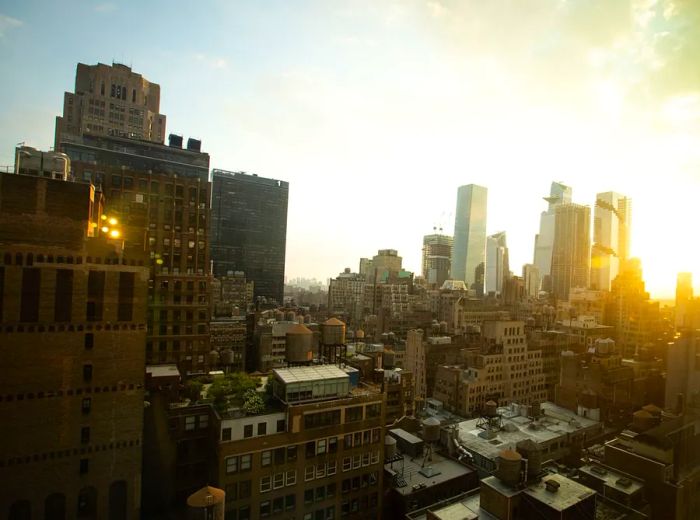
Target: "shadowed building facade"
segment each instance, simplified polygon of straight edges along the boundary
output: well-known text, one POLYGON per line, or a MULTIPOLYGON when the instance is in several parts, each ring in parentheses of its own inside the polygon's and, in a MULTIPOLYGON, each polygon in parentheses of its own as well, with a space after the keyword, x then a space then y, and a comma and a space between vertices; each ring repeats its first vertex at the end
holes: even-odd
POLYGON ((118 238, 110 238, 97 227, 102 209, 102 198, 92 185, 21 175, 1 174, 0 179, 0 357, 0 416, 3 426, 0 447, 0 518, 85 518, 134 519, 139 518, 143 416, 146 321, 146 300, 148 273, 143 252, 118 238))
POLYGON ((220 278, 236 271, 244 272, 247 280, 254 282, 254 296, 283 302, 286 243, 287 213, 289 186, 288 182, 235 172, 213 169, 212 208, 212 258, 215 277, 220 278))

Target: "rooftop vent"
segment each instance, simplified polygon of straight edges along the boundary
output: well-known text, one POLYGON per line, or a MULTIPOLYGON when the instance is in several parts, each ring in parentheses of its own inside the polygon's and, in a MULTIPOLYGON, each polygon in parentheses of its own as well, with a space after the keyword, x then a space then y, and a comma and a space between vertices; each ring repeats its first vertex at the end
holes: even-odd
POLYGON ((628 488, 632 485, 632 481, 629 479, 624 477, 619 479, 616 482, 617 485, 624 488, 628 488))
POLYGON ((557 492, 560 486, 560 483, 555 480, 551 479, 544 481, 545 486, 546 490, 550 492, 555 493, 557 492))
POLYGON ((606 469, 599 466, 592 466, 591 469, 592 472, 597 474, 600 475, 605 475, 607 474, 607 470, 606 469))

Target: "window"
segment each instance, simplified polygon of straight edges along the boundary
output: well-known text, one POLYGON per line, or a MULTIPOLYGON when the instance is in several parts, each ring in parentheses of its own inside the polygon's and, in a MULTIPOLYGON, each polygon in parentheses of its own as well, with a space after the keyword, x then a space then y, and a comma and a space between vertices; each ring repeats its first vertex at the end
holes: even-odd
POLYGON ((348 471, 352 469, 352 459, 349 457, 344 457, 343 460, 343 472, 348 471))
POLYGON ((317 455, 321 455, 326 453, 327 441, 324 439, 322 439, 317 442, 316 447, 316 453, 317 455))
POLYGON ((81 444, 88 444, 90 440, 90 427, 85 426, 81 428, 81 444))
POLYGON ((306 504, 311 503, 313 502, 314 494, 314 490, 312 489, 306 489, 304 492, 304 501, 306 504))
POLYGON ((273 478, 273 487, 274 489, 278 489, 285 486, 285 475, 282 471, 281 473, 276 473, 273 478))
POLYGON ((253 436, 253 425, 251 424, 244 426, 244 438, 249 438, 253 436))
POLYGON ((251 481, 249 480, 245 480, 247 481, 243 481, 239 482, 239 496, 241 499, 245 499, 250 497, 251 495, 251 481))
POLYGON ((310 429, 340 424, 340 410, 332 410, 330 411, 320 412, 308 414, 304 416, 304 429, 310 429))
POLYGON ((370 453, 368 452, 366 452, 362 454, 362 466, 368 466, 370 463, 370 453))
POLYGON ((230 428, 223 428, 222 431, 222 441, 230 441, 232 437, 232 428, 228 427, 230 428))
POLYGON ((337 441, 337 437, 333 437, 328 439, 328 452, 332 454, 337 452, 337 447, 338 443, 337 441))
POLYGON ((327 488, 326 494, 328 498, 331 498, 335 496, 336 490, 336 483, 332 483, 328 485, 327 488))
POLYGON ((276 426, 276 432, 284 432, 286 428, 286 421, 283 419, 279 420, 278 419, 276 426))
POLYGON ((296 495, 292 494, 285 496, 285 509, 288 510, 293 510, 295 507, 295 503, 296 495))
POLYGON ((199 418, 199 427, 200 429, 204 429, 208 427, 208 422, 209 418, 208 415, 200 415, 199 418))
POLYGON ((268 466, 271 464, 272 456, 272 452, 268 450, 261 452, 261 466, 268 466))
POLYGON ((260 483, 260 491, 261 493, 268 492, 271 490, 271 477, 269 476, 265 476, 261 478, 260 483))
POLYGON ((283 464, 285 461, 285 448, 276 448, 274 451, 274 463, 277 465, 283 464))
POLYGON ((381 414, 381 404, 370 404, 372 405, 367 405, 366 410, 366 415, 368 419, 371 418, 379 417, 381 414))
POLYGON ((70 322, 73 297, 73 270, 65 269, 58 269, 56 272, 56 280, 54 304, 54 313, 55 321, 60 322, 70 322))
POLYGON ((85 382, 89 382, 92 380, 93 372, 93 368, 92 364, 84 364, 83 367, 83 379, 85 382))
POLYGON ((41 277, 40 269, 36 268, 22 268, 20 312, 20 321, 25 322, 37 322, 39 318, 40 279, 41 277))
POLYGON ((321 464, 316 465, 316 475, 315 473, 316 478, 321 478, 325 477, 326 473, 326 468, 325 463, 321 463, 321 464))
POLYGON ((313 458, 316 454, 316 445, 315 441, 310 441, 306 443, 305 448, 305 458, 310 459, 308 458, 313 458))
POLYGON ((262 423, 258 423, 257 428, 257 434, 260 435, 265 435, 266 433, 266 428, 267 424, 263 422, 262 423))
POLYGON ((225 459, 226 467, 226 472, 227 474, 236 473, 238 470, 238 457, 236 456, 230 456, 232 457, 228 457, 225 459))
POLYGON ((325 499, 325 486, 321 486, 316 488, 315 493, 315 500, 317 501, 321 501, 325 499))
POLYGON ((296 484, 296 470, 291 470, 286 472, 286 485, 288 486, 296 484))
POLYGON ((305 468, 305 481, 309 481, 314 479, 315 475, 314 465, 310 465, 305 468))
POLYGON ((352 422, 361 421, 363 418, 363 406, 356 406, 354 407, 350 407, 346 408, 345 413, 345 422, 352 422))
POLYGON ((277 513, 281 512, 284 508, 284 497, 278 497, 273 500, 273 513, 277 513))
POLYGON ((84 347, 87 351, 88 350, 92 349, 94 346, 94 334, 92 333, 86 333, 84 337, 84 347))
POLYGON ((250 454, 245 454, 247 455, 242 455, 240 458, 240 467, 241 471, 251 470, 252 459, 252 455, 250 454))
POLYGON ((185 430, 187 431, 191 431, 195 430, 195 423, 196 419, 195 416, 187 416, 185 419, 185 430))
POLYGON ((260 516, 262 517, 266 517, 270 515, 270 503, 269 501, 265 501, 260 503, 260 516))
POLYGON ((356 469, 361 467, 361 461, 362 463, 361 455, 359 454, 353 456, 353 464, 352 462, 353 469, 356 469))
POLYGON ((345 449, 349 449, 352 448, 353 445, 352 440, 352 435, 350 434, 346 434, 344 438, 344 447, 345 449))
POLYGON ((293 461, 297 459, 297 447, 298 446, 294 445, 292 446, 288 446, 287 449, 287 460, 289 461, 293 461))
POLYGON ((89 460, 87 459, 80 459, 79 468, 80 475, 88 473, 89 467, 89 460))
POLYGON ((379 451, 376 451, 371 453, 371 463, 374 464, 378 463, 379 461, 379 451))
POLYGON ((327 463, 327 472, 328 476, 336 474, 337 470, 337 461, 334 460, 327 463))
POLYGON ((81 408, 82 414, 86 414, 90 413, 91 409, 91 399, 92 398, 88 397, 82 399, 81 408))

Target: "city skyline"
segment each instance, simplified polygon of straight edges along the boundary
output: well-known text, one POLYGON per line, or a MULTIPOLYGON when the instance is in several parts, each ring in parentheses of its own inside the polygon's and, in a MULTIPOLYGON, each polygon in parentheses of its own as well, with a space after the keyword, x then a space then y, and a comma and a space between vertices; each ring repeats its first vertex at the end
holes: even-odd
POLYGON ((684 224, 694 221, 693 202, 699 191, 700 84, 683 71, 691 68, 686 55, 698 36, 681 26, 682 17, 695 14, 693 5, 671 8, 669 2, 613 10, 602 28, 593 14, 596 6, 573 2, 532 10, 519 6, 505 13, 477 5, 462 7, 446 2, 341 5, 333 2, 266 9, 250 4, 209 4, 186 18, 158 3, 141 7, 136 19, 129 4, 16 5, 0 8, 0 57, 19 79, 0 86, 5 103, 0 110, 0 163, 10 165, 17 141, 45 150, 53 143, 53 118, 61 113, 61 93, 72 89, 76 63, 123 62, 162 87, 161 108, 168 116, 168 131, 201 137, 215 168, 241 170, 290 182, 286 277, 330 277, 377 249, 398 249, 408 270, 420 272, 421 238, 436 224, 449 231, 456 187, 471 182, 489 188, 489 234, 503 230, 508 234, 511 269, 517 274, 522 264, 530 262, 544 192, 551 181, 561 181, 574 188, 573 202, 593 206, 597 192, 615 191, 630 197, 634 206, 630 256, 641 258, 647 287, 655 297, 672 297, 677 272, 691 271, 699 281, 700 245, 688 240, 684 224), (378 197, 391 192, 391 200, 349 219, 325 218, 341 208, 351 212, 368 194, 378 197), (50 59, 39 35, 59 34, 52 21, 60 17, 69 36, 55 39, 50 59), (672 34, 680 44, 678 52, 654 43, 662 34, 672 34), (192 36, 184 47, 165 36, 170 31, 186 31, 192 36), (320 252, 316 245, 330 235, 344 237, 320 252), (561 21, 570 31, 539 37, 561 21), (497 21, 508 39, 484 32, 497 21), (339 206, 334 186, 341 186, 347 207, 339 206), (134 24, 132 37, 123 39, 123 23, 134 24), (572 68, 572 52, 585 66, 572 68), (36 81, 36 63, 41 61, 41 81, 36 81), (148 22, 155 17, 162 19, 161 29, 148 22), (84 40, 96 42, 86 52, 84 40), (473 38, 484 44, 475 50, 473 38))

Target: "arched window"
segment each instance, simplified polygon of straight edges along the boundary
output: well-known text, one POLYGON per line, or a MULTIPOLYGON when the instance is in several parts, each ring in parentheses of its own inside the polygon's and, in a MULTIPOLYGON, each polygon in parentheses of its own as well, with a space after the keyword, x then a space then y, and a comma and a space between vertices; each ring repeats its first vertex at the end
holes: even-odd
POLYGON ((109 520, 126 520, 127 516, 127 483, 123 480, 113 482, 110 486, 109 495, 109 520))
POLYGON ((45 498, 44 509, 44 520, 65 520, 66 516, 66 499, 64 494, 60 493, 54 493, 45 498))
POLYGON ((91 485, 80 490, 77 503, 77 518, 84 519, 93 519, 97 520, 97 489, 91 485))

